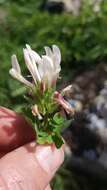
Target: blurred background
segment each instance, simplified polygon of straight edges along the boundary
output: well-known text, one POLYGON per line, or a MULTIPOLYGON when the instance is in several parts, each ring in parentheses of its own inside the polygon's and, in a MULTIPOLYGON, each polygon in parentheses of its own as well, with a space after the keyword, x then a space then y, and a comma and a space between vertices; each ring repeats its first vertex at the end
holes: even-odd
POLYGON ((23 63, 24 62, 22 50, 26 43, 30 44, 39 54, 44 53, 43 46, 50 46, 54 44, 58 45, 61 50, 62 58, 62 65, 61 78, 57 87, 60 89, 70 84, 74 84, 72 88, 69 92, 66 92, 66 98, 71 104, 75 108, 76 112, 74 119, 70 124, 68 129, 64 130, 62 134, 66 141, 65 162, 53 180, 52 185, 53 190, 100 190, 107 190, 107 1, 105 0, 26 0, 0 0, 0 105, 13 109, 18 112, 20 112, 22 108, 26 103, 22 95, 25 91, 25 88, 9 76, 9 70, 11 66, 11 55, 15 53, 18 57, 22 69, 26 74, 26 69, 23 63))

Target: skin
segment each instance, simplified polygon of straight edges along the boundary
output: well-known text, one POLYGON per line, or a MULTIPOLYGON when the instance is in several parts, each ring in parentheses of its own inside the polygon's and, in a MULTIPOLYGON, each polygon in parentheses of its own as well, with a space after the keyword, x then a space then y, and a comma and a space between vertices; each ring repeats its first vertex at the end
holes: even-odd
POLYGON ((51 190, 49 183, 55 173, 62 163, 64 158, 64 154, 63 147, 60 149, 56 149, 54 145, 36 145, 35 140, 34 142, 35 136, 35 134, 32 128, 24 118, 20 115, 10 110, 3 107, 0 107, 0 158, 1 156, 0 163, 0 190, 51 190))

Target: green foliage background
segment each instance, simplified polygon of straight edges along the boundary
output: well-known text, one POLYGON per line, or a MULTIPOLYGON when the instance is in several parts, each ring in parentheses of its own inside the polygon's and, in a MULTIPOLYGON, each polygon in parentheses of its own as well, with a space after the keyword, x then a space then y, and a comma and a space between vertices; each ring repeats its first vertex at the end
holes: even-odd
MULTIPOLYGON (((40 53, 43 53, 43 46, 48 45, 56 44, 60 47, 62 54, 62 63, 63 75, 66 80, 72 78, 74 74, 93 67, 100 62, 106 62, 107 58, 107 1, 102 1, 101 10, 100 12, 94 12, 91 5, 89 5, 89 0, 83 0, 83 5, 80 12, 80 16, 73 16, 75 15, 65 13, 61 14, 50 14, 47 12, 42 10, 41 5, 46 2, 42 0, 0 0, 0 105, 8 107, 13 109, 19 111, 24 103, 24 99, 21 95, 25 90, 19 83, 15 81, 9 76, 8 71, 11 66, 11 62, 10 58, 13 53, 17 54, 23 71, 27 71, 23 63, 24 63, 22 50, 26 43, 30 44, 32 47, 40 53)), ((59 176, 56 184, 63 184, 59 176)), ((80 189, 74 184, 71 189, 80 189)), ((64 189, 61 185, 57 185, 57 189, 64 189)))
POLYGON ((40 9, 43 2, 45 1, 41 0, 29 0, 31 1, 23 0, 19 0, 15 1, 11 0, 0 0, 0 62, 0 104, 6 106, 14 108, 17 110, 21 110, 18 108, 22 105, 23 100, 20 95, 25 89, 21 88, 17 90, 20 86, 20 84, 16 82, 9 76, 8 71, 11 66, 10 58, 13 53, 17 54, 22 68, 24 69, 22 50, 26 43, 30 44, 30 45, 40 53, 43 52, 43 46, 48 45, 56 44, 60 47, 62 54, 62 63, 63 73, 68 75, 72 76, 73 71, 79 71, 91 67, 100 62, 106 60, 107 56, 107 4, 105 0, 102 4, 101 11, 97 13, 93 12, 91 5, 84 2, 79 16, 74 16, 70 14, 65 13, 60 15, 58 14, 50 14, 40 9))

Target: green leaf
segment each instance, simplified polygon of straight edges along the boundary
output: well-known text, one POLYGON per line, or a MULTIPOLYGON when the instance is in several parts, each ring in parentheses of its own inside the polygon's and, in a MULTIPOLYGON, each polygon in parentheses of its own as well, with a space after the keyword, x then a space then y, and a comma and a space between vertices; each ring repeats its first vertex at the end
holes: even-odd
POLYGON ((46 143, 46 139, 43 137, 39 137, 38 135, 37 142, 39 144, 45 144, 46 143))
POLYGON ((53 142, 52 135, 48 134, 47 133, 42 131, 38 131, 38 134, 37 143, 42 144, 47 144, 45 143, 52 144, 53 142))
POLYGON ((47 137, 48 134, 46 132, 42 131, 38 131, 38 136, 41 137, 47 137))
POLYGON ((55 133, 56 134, 52 135, 52 138, 57 148, 59 148, 63 145, 61 144, 64 144, 63 140, 61 136, 59 134, 55 133))
POLYGON ((48 135, 46 139, 46 142, 50 144, 54 143, 53 142, 52 135, 48 135))
POLYGON ((60 113, 56 113, 53 118, 53 121, 56 123, 54 124, 61 125, 64 123, 64 119, 61 115, 60 113))

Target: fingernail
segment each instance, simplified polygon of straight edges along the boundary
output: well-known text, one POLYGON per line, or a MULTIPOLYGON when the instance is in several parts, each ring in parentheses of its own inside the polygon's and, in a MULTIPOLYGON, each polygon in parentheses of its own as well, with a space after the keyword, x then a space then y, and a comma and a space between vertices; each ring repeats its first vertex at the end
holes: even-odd
POLYGON ((62 148, 60 149, 56 149, 54 145, 54 147, 50 146, 38 146, 36 150, 36 157, 39 163, 39 164, 42 168, 44 170, 49 173, 55 173, 56 171, 62 163, 64 159, 64 153, 62 148))

